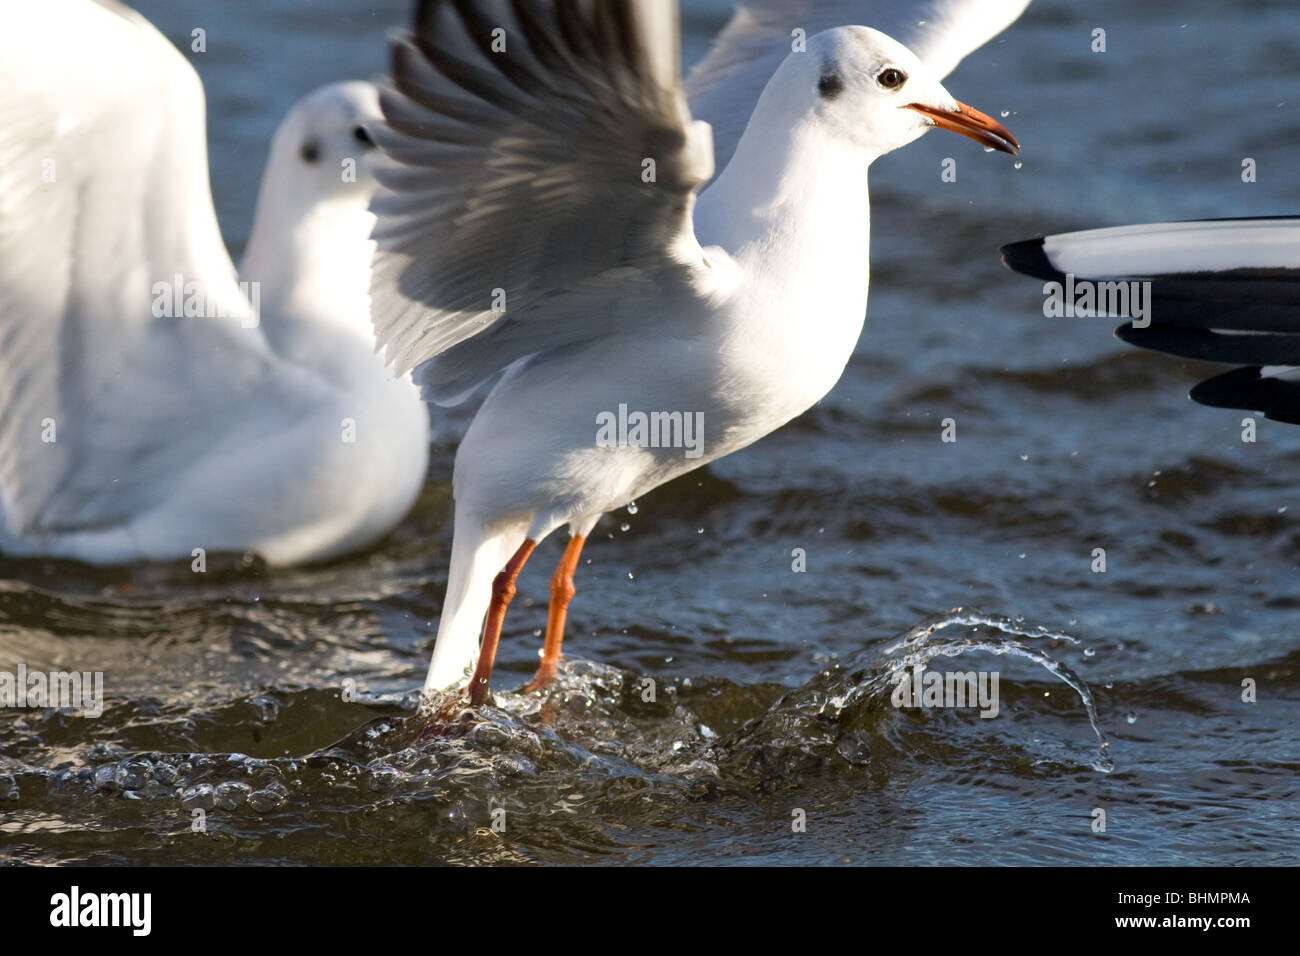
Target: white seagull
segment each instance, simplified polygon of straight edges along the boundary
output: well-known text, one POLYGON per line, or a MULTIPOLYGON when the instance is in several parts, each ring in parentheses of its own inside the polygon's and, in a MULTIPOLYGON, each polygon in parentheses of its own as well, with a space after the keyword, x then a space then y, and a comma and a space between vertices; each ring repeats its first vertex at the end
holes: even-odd
POLYGON ((410 379, 395 378, 375 353, 368 308, 373 147, 367 128, 379 119, 377 93, 369 83, 346 83, 323 88, 297 104, 275 134, 247 250, 238 278, 218 230, 208 180, 203 92, 198 76, 178 51, 139 14, 111 0, 43 0, 5 4, 0 42, 0 551, 104 563, 183 557, 205 551, 256 551, 274 565, 324 559, 376 541, 405 515, 425 478, 429 415, 410 379))
POLYGON ((419 5, 414 32, 394 40, 391 88, 380 91, 386 123, 375 136, 394 163, 379 170, 377 251, 372 282, 372 313, 380 343, 401 372, 425 362, 421 377, 435 400, 455 402, 504 369, 461 442, 454 468, 455 532, 447 590, 425 691, 430 695, 460 682, 477 655, 469 701, 484 702, 504 615, 522 566, 539 541, 567 524, 571 537, 555 574, 541 665, 530 690, 554 678, 579 549, 599 517, 673 478, 750 444, 806 410, 833 388, 855 347, 867 308, 868 214, 867 169, 871 162, 939 125, 1007 153, 1019 145, 1000 123, 956 101, 912 52, 875 29, 844 27, 809 36, 803 51, 788 54, 766 86, 731 161, 713 183, 711 129, 690 116, 680 77, 677 4, 663 0, 617 3, 532 0, 429 0, 419 5))
POLYGON ((1300 425, 1300 216, 1177 222, 1123 226, 1049 236, 1004 246, 1002 255, 1009 268, 1047 281, 1134 282, 1149 282, 1148 315, 1119 327, 1115 335, 1131 344, 1183 357, 1245 366, 1204 381, 1191 390, 1192 399, 1206 405, 1262 412, 1271 419, 1300 425))

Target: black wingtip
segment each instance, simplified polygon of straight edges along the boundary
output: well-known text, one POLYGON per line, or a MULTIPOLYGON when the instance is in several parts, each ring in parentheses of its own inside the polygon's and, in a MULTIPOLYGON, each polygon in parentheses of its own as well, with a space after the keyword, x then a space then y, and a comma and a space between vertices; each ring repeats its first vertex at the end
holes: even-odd
POLYGON ((1001 249, 1003 263, 1011 270, 1047 281, 1060 279, 1062 275, 1051 263, 1044 251, 1044 239, 1040 238, 1025 240, 1005 245, 1001 249))
POLYGON ((1262 345, 1256 336, 1224 336, 1209 330, 1157 323, 1137 328, 1130 322, 1115 328, 1114 336, 1129 345, 1174 356, 1204 361, 1234 364, 1248 364, 1268 360, 1258 352, 1262 345))
POLYGON ((1247 334, 1227 334, 1214 330, 1159 323, 1137 329, 1130 323, 1116 329, 1115 336, 1128 344, 1185 358, 1236 365, 1300 365, 1300 335, 1288 335, 1273 333, 1247 334))
POLYGON ((1120 325, 1114 329, 1114 337, 1125 343, 1141 347, 1147 347, 1143 341, 1145 329, 1135 329, 1131 322, 1120 325))
POLYGON ((1270 419, 1291 424, 1300 424, 1300 384, 1262 376, 1259 367, 1243 367, 1214 377, 1198 384, 1190 391, 1190 397, 1201 405, 1261 412, 1270 419))
POLYGON ((1190 396, 1194 401, 1210 407, 1256 409, 1262 410, 1265 403, 1267 386, 1259 374, 1259 367, 1243 367, 1218 375, 1199 383, 1191 389, 1190 396))

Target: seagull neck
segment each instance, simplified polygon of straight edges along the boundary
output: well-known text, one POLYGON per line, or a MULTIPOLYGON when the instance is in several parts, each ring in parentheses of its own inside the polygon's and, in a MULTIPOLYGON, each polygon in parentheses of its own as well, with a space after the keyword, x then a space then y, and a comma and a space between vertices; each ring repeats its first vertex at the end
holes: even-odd
POLYGON ((313 202, 305 214, 289 214, 285 202, 263 195, 260 200, 248 246, 240 268, 240 281, 258 284, 263 330, 276 351, 298 361, 316 361, 323 339, 334 339, 339 333, 355 339, 369 352, 373 347, 373 333, 369 319, 369 280, 373 243, 368 237, 374 220, 364 204, 347 195, 313 202))
POLYGON ((869 230, 868 167, 870 160, 861 150, 833 135, 812 116, 775 135, 767 135, 773 124, 763 123, 761 110, 755 114, 726 169, 701 196, 696 216, 696 232, 703 245, 719 245, 734 256, 757 244, 776 253, 794 269, 802 264, 790 260, 815 256, 824 261, 853 257, 851 264, 865 270, 869 230))

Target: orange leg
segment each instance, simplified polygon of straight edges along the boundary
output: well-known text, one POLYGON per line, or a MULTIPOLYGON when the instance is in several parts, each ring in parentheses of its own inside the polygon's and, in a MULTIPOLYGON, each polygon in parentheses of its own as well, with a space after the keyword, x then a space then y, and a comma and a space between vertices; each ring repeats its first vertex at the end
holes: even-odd
POLYGON ((478 706, 485 702, 489 693, 489 682, 507 607, 516 592, 515 583, 523 566, 536 545, 535 541, 527 538, 493 581, 493 595, 487 616, 478 662, 469 686, 469 698, 471 705, 478 706))
POLYGON ((536 675, 524 689, 525 693, 545 688, 554 680, 561 657, 561 648, 568 606, 575 592, 573 579, 585 538, 574 534, 570 540, 551 580, 551 596, 548 612, 548 619, 542 659, 536 675))

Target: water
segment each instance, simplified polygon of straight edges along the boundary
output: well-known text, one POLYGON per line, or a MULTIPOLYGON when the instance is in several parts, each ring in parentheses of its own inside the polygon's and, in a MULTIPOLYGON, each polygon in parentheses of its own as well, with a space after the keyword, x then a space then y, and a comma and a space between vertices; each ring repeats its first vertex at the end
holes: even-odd
MULTIPOLYGON (((556 541, 546 542, 522 578, 499 653, 496 706, 419 749, 413 696, 427 664, 451 540, 448 476, 464 413, 445 417, 433 448, 429 485, 409 520, 374 552, 321 567, 279 571, 233 555, 199 578, 183 563, 110 569, 0 558, 0 668, 103 670, 109 701, 97 721, 41 710, 0 713, 0 859, 52 862, 1151 863, 1295 863, 1299 817, 1300 636, 1296 632, 1300 428, 1261 422, 1256 444, 1240 442, 1241 414, 1192 406, 1184 393, 1211 368, 1122 349, 1105 320, 1045 320, 1038 285, 999 266, 997 246, 1038 232, 1161 219, 1282 213, 1300 209, 1299 16, 1290 3, 1143 5, 1035 0, 1025 19, 949 78, 954 95, 1005 121, 1025 146, 1021 166, 938 131, 873 167, 873 290, 866 334, 839 387, 814 410, 756 446, 644 497, 603 522, 583 556, 561 683, 546 701, 510 694, 534 669, 556 541), (1000 714, 894 708, 894 673, 924 660, 930 669, 998 671, 1000 714), (939 182, 943 158, 957 159, 957 183, 939 182), (1106 28, 1108 53, 1091 53, 1093 28, 1106 28), (1256 159, 1258 182, 1241 183, 1242 158, 1256 159), (956 419, 957 443, 940 442, 942 419, 956 419), (1245 678, 1258 683, 1258 704, 1241 700, 1245 678), (1091 571, 1097 547, 1106 549, 1107 572, 1091 571), (793 549, 805 550, 806 572, 792 572, 793 549)), ((209 52, 194 58, 207 84, 217 207, 233 249, 242 248, 270 131, 292 101, 319 84, 381 70, 383 34, 406 15, 406 3, 295 2, 149 2, 139 8, 176 41, 204 26, 209 52)), ((725 16, 725 3, 688 4, 689 55, 696 56, 725 16)))

